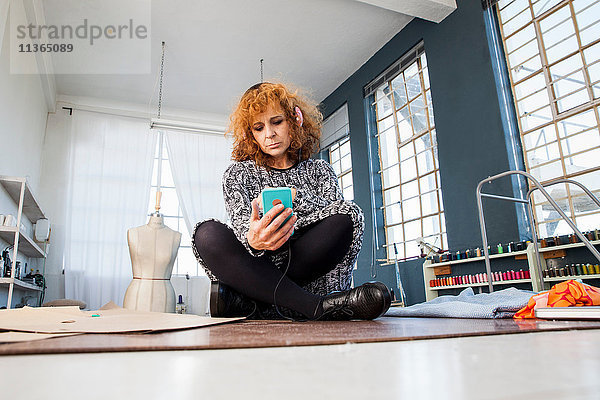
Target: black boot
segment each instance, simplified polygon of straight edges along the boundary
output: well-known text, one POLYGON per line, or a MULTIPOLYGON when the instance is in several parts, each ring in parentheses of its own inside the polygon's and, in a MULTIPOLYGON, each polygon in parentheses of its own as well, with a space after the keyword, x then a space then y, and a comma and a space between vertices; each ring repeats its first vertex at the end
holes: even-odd
POLYGON ((368 282, 354 289, 338 292, 334 292, 324 297, 322 301, 323 314, 316 319, 323 320, 371 320, 379 317, 385 313, 389 308, 391 303, 391 295, 387 286, 380 282, 368 282))
POLYGON ((249 319, 263 319, 260 312, 257 302, 241 294, 229 287, 218 281, 211 282, 210 301, 210 311, 211 317, 245 317, 249 319))

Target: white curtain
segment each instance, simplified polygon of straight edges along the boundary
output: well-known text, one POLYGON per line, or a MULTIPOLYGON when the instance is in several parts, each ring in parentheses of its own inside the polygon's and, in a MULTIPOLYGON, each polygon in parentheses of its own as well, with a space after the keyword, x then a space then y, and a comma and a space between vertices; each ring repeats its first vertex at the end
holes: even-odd
POLYGON ((154 152, 156 144, 156 134, 150 130, 147 120, 137 119, 83 111, 74 111, 70 138, 71 146, 70 185, 65 252, 65 297, 85 301, 90 309, 96 309, 110 301, 121 304, 132 275, 126 232, 129 228, 146 224, 154 152))
POLYGON ((217 218, 225 223, 227 216, 223 199, 221 181, 224 171, 231 162, 232 142, 223 135, 171 131, 165 130, 165 135, 173 177, 186 225, 190 233, 197 222, 209 218, 217 218))

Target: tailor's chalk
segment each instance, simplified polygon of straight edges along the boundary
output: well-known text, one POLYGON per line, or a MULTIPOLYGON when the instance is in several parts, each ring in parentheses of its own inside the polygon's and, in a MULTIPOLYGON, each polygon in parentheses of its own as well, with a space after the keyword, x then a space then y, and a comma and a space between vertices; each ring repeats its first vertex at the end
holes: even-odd
POLYGON ((102 315, 98 314, 92 314, 91 317, 99 317, 102 315))

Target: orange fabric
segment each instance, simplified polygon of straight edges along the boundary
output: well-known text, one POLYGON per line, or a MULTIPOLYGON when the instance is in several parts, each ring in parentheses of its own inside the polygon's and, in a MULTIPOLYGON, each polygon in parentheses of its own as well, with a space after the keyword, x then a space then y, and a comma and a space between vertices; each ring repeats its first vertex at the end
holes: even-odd
POLYGON ((592 306, 600 306, 600 288, 581 283, 574 280, 568 280, 555 285, 548 291, 532 296, 527 305, 516 313, 514 318, 535 318, 535 308, 546 307, 592 306))

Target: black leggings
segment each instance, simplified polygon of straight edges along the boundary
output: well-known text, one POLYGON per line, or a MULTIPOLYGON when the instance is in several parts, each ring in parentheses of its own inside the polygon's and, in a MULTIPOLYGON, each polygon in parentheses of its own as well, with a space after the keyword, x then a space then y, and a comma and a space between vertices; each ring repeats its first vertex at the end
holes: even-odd
MULTIPOLYGON (((322 298, 305 290, 301 287, 331 271, 343 258, 349 250, 352 241, 353 225, 350 216, 343 214, 335 214, 295 232, 284 248, 289 245, 291 252, 291 259, 288 272, 279 285, 276 297, 277 304, 298 312, 309 318, 313 318, 322 298)), ((269 257, 269 252, 260 257, 253 257, 237 239, 232 230, 218 221, 210 220, 201 224, 197 229, 194 236, 196 250, 208 268, 220 281, 241 293, 257 301, 273 304, 275 287, 281 278, 286 266, 279 270, 269 257)))

